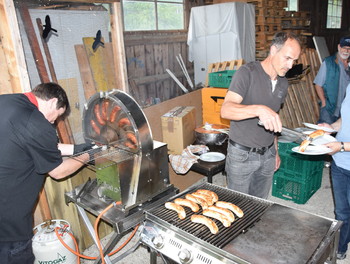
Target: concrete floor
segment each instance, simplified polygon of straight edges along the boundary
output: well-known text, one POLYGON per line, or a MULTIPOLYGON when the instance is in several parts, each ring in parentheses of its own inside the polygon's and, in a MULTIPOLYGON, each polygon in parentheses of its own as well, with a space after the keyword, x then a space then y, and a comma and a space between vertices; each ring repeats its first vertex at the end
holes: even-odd
MULTIPOLYGON (((270 195, 268 199, 276 203, 277 203, 294 208, 325 217, 334 219, 334 206, 330 181, 329 172, 329 168, 325 167, 323 173, 322 184, 319 190, 304 204, 297 204, 291 201, 284 200, 270 195)), ((117 263, 128 264, 149 263, 150 259, 150 256, 145 247, 141 246, 133 253, 117 263)), ((226 186, 226 178, 221 174, 216 174, 213 179, 213 183, 220 186, 226 186)), ((94 256, 98 255, 98 251, 97 251, 95 246, 92 246, 83 253, 89 256, 94 256)), ((129 248, 135 244, 136 238, 133 238, 123 250, 118 255, 124 252, 129 248)), ((350 255, 345 259, 336 263, 343 264, 350 264, 350 255)), ((116 247, 122 244, 127 238, 130 234, 126 234, 116 246, 116 247)), ((109 235, 102 239, 102 244, 106 243, 110 237, 109 235)), ((92 261, 86 260, 81 260, 81 263, 93 263, 92 261)), ((157 263, 164 263, 158 256, 157 263)), ((206 181, 206 178, 198 182, 206 181)))

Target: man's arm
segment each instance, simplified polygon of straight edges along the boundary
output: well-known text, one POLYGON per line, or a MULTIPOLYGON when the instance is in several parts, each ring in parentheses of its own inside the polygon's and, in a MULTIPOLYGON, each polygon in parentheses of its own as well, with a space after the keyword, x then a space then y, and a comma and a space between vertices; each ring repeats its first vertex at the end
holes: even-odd
POLYGON ((282 124, 279 115, 274 111, 270 108, 264 105, 242 105, 241 103, 243 99, 240 95, 232 91, 228 91, 226 95, 223 103, 221 109, 221 117, 226 119, 238 121, 241 120, 258 117, 263 124, 265 129, 276 132, 280 132, 282 128, 282 124))
POLYGON ((66 177, 72 174, 82 167, 85 163, 89 161, 89 157, 90 158, 88 153, 85 153, 81 155, 75 158, 76 159, 70 158, 64 159, 62 163, 54 169, 49 172, 49 176, 55 179, 61 179, 66 177))
POLYGON ((321 102, 321 107, 325 107, 326 105, 326 100, 324 92, 323 87, 319 86, 320 85, 315 84, 315 87, 316 93, 321 102))

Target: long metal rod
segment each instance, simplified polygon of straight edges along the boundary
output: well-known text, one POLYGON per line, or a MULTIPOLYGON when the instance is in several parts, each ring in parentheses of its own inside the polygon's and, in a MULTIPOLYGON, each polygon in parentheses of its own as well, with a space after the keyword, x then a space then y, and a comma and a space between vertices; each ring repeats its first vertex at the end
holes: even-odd
POLYGON ((190 87, 193 89, 194 86, 191 79, 189 75, 185 64, 182 58, 181 54, 179 54, 180 64, 181 66, 182 64, 182 67, 188 82, 189 82, 190 87))
POLYGON ((185 93, 188 93, 189 92, 185 87, 172 72, 168 69, 166 69, 167 72, 180 87, 185 93))
POLYGON ((185 76, 187 81, 191 87, 192 88, 193 88, 193 84, 189 76, 185 66, 183 65, 179 58, 180 57, 176 57, 177 60, 185 76))

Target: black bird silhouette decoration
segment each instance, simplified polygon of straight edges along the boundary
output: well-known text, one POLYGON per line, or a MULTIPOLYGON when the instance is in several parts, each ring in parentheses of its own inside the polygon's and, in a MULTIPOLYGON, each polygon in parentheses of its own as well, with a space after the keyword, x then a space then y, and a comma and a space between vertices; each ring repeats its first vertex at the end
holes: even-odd
POLYGON ((104 46, 104 44, 101 40, 101 30, 98 30, 96 34, 96 38, 95 36, 94 41, 92 45, 92 48, 95 52, 97 48, 100 45, 104 46))
POLYGON ((51 27, 51 23, 49 15, 46 15, 45 20, 45 25, 43 26, 44 28, 42 35, 42 36, 45 40, 48 36, 51 30, 52 31, 57 32, 57 30, 51 27))

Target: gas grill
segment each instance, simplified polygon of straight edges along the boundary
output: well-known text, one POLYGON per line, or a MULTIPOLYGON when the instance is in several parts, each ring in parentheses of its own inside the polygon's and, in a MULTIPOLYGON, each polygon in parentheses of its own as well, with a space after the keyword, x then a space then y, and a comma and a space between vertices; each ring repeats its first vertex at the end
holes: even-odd
POLYGON ((226 228, 219 221, 215 220, 220 232, 213 235, 206 226, 191 222, 190 217, 194 214, 199 214, 202 212, 193 213, 189 208, 185 208, 186 212, 186 218, 182 220, 179 219, 176 212, 165 208, 163 204, 145 212, 146 214, 141 236, 142 242, 154 250, 179 263, 199 263, 204 264, 227 263, 293 263, 297 264, 304 263, 336 263, 335 255, 341 223, 335 220, 328 219, 280 205, 272 202, 207 183, 196 186, 193 186, 183 192, 167 200, 172 201, 177 198, 184 198, 187 193, 194 192, 198 189, 206 189, 216 192, 220 200, 230 202, 240 207, 244 211, 244 216, 235 220, 230 227, 226 228))

